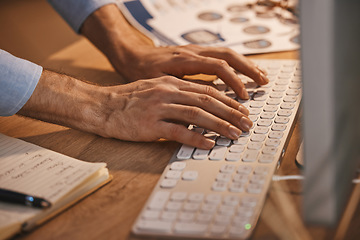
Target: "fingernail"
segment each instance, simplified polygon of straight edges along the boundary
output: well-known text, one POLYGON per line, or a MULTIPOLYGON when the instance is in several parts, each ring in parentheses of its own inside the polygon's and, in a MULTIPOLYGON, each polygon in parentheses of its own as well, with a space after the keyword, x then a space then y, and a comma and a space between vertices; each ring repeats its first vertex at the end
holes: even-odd
POLYGON ((237 139, 239 138, 241 133, 242 133, 241 130, 231 125, 230 124, 229 131, 232 138, 233 139, 237 139))
POLYGON ((206 138, 206 139, 203 144, 205 150, 206 149, 210 149, 214 147, 215 143, 215 141, 209 138, 206 138))
POLYGON ((243 116, 240 120, 240 124, 242 128, 242 130, 246 131, 247 132, 249 131, 253 124, 253 122, 248 118, 244 116, 244 118, 243 116))
POLYGON ((245 107, 242 105, 240 105, 238 109, 239 111, 246 115, 249 115, 249 110, 245 107))
POLYGON ((269 83, 269 79, 263 74, 265 73, 260 72, 260 76, 262 80, 263 83, 265 84, 269 83))
POLYGON ((249 99, 249 96, 247 91, 244 87, 242 90, 242 97, 241 95, 242 99, 249 99))

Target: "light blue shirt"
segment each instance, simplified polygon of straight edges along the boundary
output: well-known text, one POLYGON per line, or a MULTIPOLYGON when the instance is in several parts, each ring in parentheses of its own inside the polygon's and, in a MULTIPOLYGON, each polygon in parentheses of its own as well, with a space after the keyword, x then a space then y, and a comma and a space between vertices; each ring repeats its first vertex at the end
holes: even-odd
POLYGON ((53 7, 66 21, 73 29, 75 32, 79 33, 81 27, 83 23, 90 14, 101 7, 105 5, 113 3, 117 3, 117 0, 47 0, 53 7))
POLYGON ((28 100, 34 91, 40 77, 42 73, 42 67, 26 60, 18 58, 5 51, 0 49, 0 116, 9 116, 13 115, 19 111, 28 100))
MULTIPOLYGON (((18 58, 5 51, 0 49, 0 116, 11 116, 18 112, 30 98, 39 80, 43 70, 41 66, 20 58, 18 58)), ((68 23, 73 28, 78 34, 83 23, 90 14, 99 8, 105 5, 118 2, 116 0, 48 0, 50 3, 68 23)))

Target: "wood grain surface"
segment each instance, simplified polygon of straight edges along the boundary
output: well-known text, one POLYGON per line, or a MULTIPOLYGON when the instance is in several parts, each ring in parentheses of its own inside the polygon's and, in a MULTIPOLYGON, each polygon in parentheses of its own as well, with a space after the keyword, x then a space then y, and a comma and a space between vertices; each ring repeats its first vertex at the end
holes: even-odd
MULTIPOLYGON (((92 162, 106 162, 113 178, 111 182, 80 202, 31 232, 17 236, 16 239, 24 239, 29 240, 44 239, 138 239, 131 234, 131 227, 173 153, 181 145, 174 142, 162 141, 150 143, 136 143, 104 138, 94 135, 60 126, 18 116, 0 117, 0 132, 81 160, 92 162)), ((254 233, 251 239, 333 239, 335 235, 335 229, 327 229, 316 227, 307 227, 303 222, 301 216, 301 200, 302 196, 301 181, 286 181, 284 182, 274 182, 271 186, 263 211, 254 233)), ((54 54, 41 64, 46 68, 72 75, 81 79, 103 85, 121 84, 125 81, 115 72, 105 57, 85 39, 81 39, 54 54)), ((301 173, 295 162, 295 157, 301 141, 301 121, 297 121, 287 150, 277 174, 284 175, 301 173)), ((353 207, 347 215, 352 220, 342 226, 344 235, 339 238, 356 239, 359 235, 359 212, 356 201, 353 207)), ((250 56, 250 58, 261 58, 292 59, 297 58, 298 54, 294 51, 250 56)))

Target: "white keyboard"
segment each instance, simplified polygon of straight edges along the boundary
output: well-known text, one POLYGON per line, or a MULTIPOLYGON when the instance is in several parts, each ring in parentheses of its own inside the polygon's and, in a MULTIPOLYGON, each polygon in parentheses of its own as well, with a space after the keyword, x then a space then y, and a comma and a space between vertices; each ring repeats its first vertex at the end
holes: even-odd
MULTIPOLYGON (((186 238, 223 239, 245 239, 250 236, 259 218, 273 175, 284 152, 301 100, 301 74, 299 60, 257 60, 257 64, 268 72, 269 84, 261 87, 245 76, 240 75, 251 97, 248 101, 237 100, 250 109, 249 117, 254 123, 253 128, 247 133, 243 133, 238 140, 230 140, 215 133, 193 126, 189 126, 194 130, 216 140, 216 146, 210 151, 198 149, 184 145, 174 154, 133 226, 133 232, 138 235, 174 237, 186 238)), ((235 93, 220 80, 216 80, 215 83, 219 89, 229 96, 235 98, 235 93)))

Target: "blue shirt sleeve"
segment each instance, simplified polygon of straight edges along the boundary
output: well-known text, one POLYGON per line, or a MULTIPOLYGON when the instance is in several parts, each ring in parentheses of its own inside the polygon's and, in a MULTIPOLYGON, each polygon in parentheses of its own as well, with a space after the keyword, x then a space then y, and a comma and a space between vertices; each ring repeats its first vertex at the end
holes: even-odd
POLYGON ((19 111, 28 100, 32 94, 39 80, 42 73, 43 68, 40 66, 26 60, 16 57, 5 51, 0 49, 0 116, 9 116, 13 115, 19 111))
POLYGON ((79 33, 81 27, 83 23, 90 14, 101 7, 105 5, 113 3, 117 3, 117 0, 47 0, 53 7, 65 20, 73 29, 75 32, 79 33))

